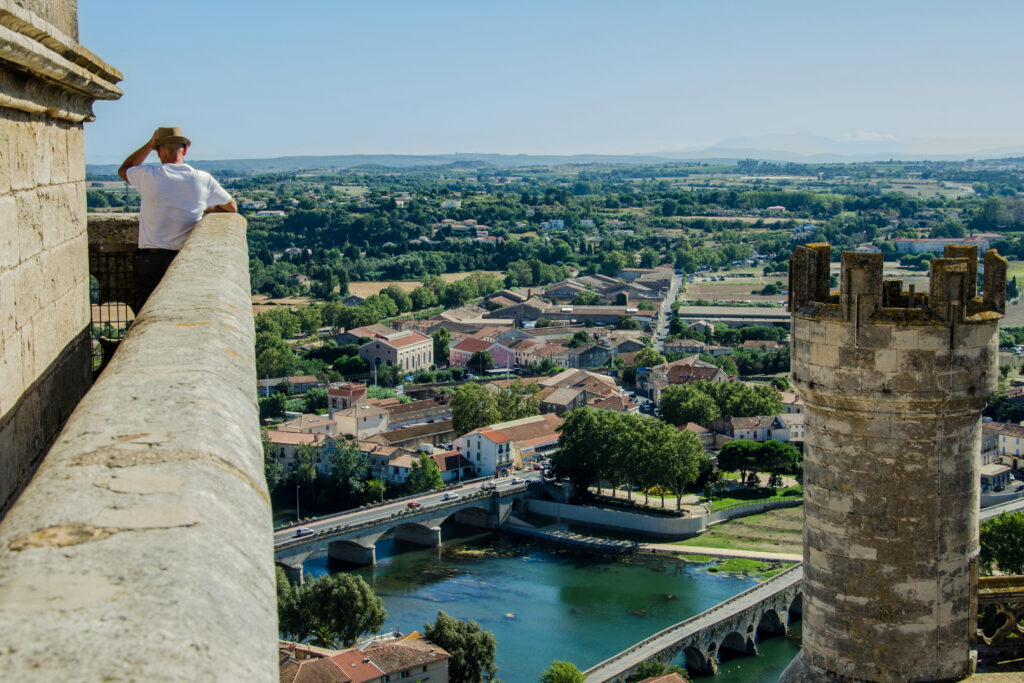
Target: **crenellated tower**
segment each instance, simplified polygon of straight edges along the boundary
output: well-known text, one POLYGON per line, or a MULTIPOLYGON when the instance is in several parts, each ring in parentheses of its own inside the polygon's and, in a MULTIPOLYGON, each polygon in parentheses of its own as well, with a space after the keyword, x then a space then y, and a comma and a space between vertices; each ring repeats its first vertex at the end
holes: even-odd
POLYGON ((993 250, 985 253, 982 297, 977 295, 978 254, 976 246, 946 245, 944 257, 932 260, 928 292, 918 292, 897 280, 884 280, 881 253, 843 253, 839 292, 829 290, 830 245, 822 243, 797 246, 789 262, 789 304, 792 317, 792 382, 806 403, 804 514, 803 650, 781 681, 931 681, 960 679, 971 672, 972 607, 978 552, 980 413, 998 378, 998 323, 1005 309, 1006 261, 993 250))

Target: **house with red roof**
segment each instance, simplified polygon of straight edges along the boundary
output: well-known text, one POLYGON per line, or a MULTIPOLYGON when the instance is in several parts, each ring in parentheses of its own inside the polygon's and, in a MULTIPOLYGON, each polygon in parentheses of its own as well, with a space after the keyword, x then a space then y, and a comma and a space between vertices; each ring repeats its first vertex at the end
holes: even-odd
POLYGON ((525 467, 524 459, 536 458, 548 453, 557 446, 559 436, 557 430, 563 421, 559 416, 550 413, 482 427, 463 435, 455 440, 454 447, 473 465, 475 476, 487 476, 525 467))
POLYGON ((494 359, 494 368, 514 368, 516 359, 513 351, 505 345, 484 339, 469 337, 458 342, 450 347, 449 359, 450 365, 466 368, 474 353, 486 351, 494 359))

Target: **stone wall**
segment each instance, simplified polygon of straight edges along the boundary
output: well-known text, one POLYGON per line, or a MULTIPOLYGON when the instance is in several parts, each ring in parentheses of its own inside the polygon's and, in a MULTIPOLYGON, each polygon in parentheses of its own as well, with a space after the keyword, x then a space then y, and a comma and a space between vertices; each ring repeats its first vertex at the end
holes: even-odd
POLYGON ((85 213, 83 122, 92 120, 92 101, 118 98, 120 74, 77 44, 76 2, 49 0, 0 0, 0 517, 7 511, 29 478, 90 382, 88 270, 85 213))
POLYGON ((0 649, 0 671, 4 680, 43 680, 276 681, 276 610, 271 512, 263 468, 255 389, 254 333, 250 302, 245 220, 236 214, 210 214, 199 223, 107 367, 74 412, 28 486, 0 524, 0 633, 7 635, 0 649))
POLYGON ((972 607, 978 550, 980 413, 998 378, 998 323, 1004 303, 1005 261, 992 251, 986 255, 984 297, 976 296, 977 249, 947 249, 946 258, 933 259, 928 293, 904 290, 900 281, 883 281, 882 254, 843 254, 840 292, 828 291, 829 245, 799 246, 791 259, 792 381, 806 403, 803 646, 800 658, 781 680, 955 680, 970 673, 974 613, 972 607))

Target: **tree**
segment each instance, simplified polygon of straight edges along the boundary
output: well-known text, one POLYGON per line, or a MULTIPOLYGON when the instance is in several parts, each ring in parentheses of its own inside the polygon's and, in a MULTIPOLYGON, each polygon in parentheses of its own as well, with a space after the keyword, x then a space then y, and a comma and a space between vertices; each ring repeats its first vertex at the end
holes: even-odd
POLYGON ((327 389, 319 388, 312 388, 306 393, 304 409, 306 413, 314 414, 327 411, 328 405, 328 393, 327 389))
POLYGON ((497 668, 495 660, 497 642, 492 632, 483 630, 476 622, 456 619, 439 610, 436 622, 425 624, 424 629, 425 637, 448 652, 451 656, 449 663, 449 682, 454 683, 481 683, 485 681, 496 681, 497 668))
POLYGON ((622 330, 637 330, 641 329, 639 322, 627 315, 623 315, 618 318, 616 325, 616 328, 622 330))
POLYGON ((467 368, 481 374, 493 368, 495 364, 493 358, 489 352, 485 350, 481 350, 473 353, 467 364, 467 368))
POLYGON ((507 386, 498 391, 495 397, 495 403, 500 421, 504 422, 532 416, 539 414, 539 401, 540 385, 535 383, 525 384, 520 379, 516 379, 507 386))
POLYGON ((432 333, 434 357, 434 362, 437 366, 442 364, 447 365, 449 361, 450 333, 446 328, 440 327, 432 333))
POLYGON ((1001 573, 1018 575, 1024 574, 1024 544, 1021 540, 1024 536, 1024 512, 1002 513, 998 516, 985 521, 980 525, 980 564, 985 574, 992 574, 997 567, 1001 573))
POLYGON ((638 367, 650 368, 665 362, 665 357, 652 348, 646 347, 637 352, 634 358, 634 364, 638 367))
POLYGON ((374 501, 379 502, 383 501, 386 490, 386 485, 384 481, 377 478, 369 480, 366 484, 366 488, 374 501))
POLYGON ((615 303, 616 306, 628 306, 628 298, 626 292, 621 292, 616 296, 615 303))
MULTIPOLYGON (((701 469, 702 459, 707 459, 704 453, 703 446, 696 434, 688 430, 676 431, 671 440, 671 446, 667 453, 667 457, 663 474, 676 496, 677 510, 681 510, 681 497, 687 486, 695 482, 701 469)), ((664 499, 662 495, 662 504, 664 507, 664 499)))
POLYGON ((588 487, 599 480, 603 469, 607 469, 615 449, 614 444, 624 431, 617 429, 618 413, 585 407, 566 412, 563 423, 559 427, 559 449, 550 457, 556 476, 571 478, 577 497, 586 496, 588 487))
POLYGON ((741 479, 745 481, 747 472, 755 469, 759 443, 747 440, 733 440, 723 445, 718 456, 718 466, 721 471, 736 471, 740 473, 741 479))
POLYGON ((264 471, 269 494, 273 495, 284 476, 283 467, 276 457, 273 446, 265 432, 264 432, 261 439, 264 459, 264 471))
POLYGON ((305 635, 321 635, 327 633, 347 647, 352 646, 361 635, 378 631, 386 623, 387 614, 382 601, 362 578, 354 574, 336 573, 321 577, 303 585, 298 592, 299 612, 307 617, 305 635))
POLYGON ((335 503, 343 509, 354 507, 362 503, 366 489, 365 478, 369 465, 369 458, 362 453, 355 443, 345 440, 339 440, 336 449, 328 455, 329 463, 329 470, 327 488, 322 494, 333 498, 335 503))
POLYGON ((307 487, 308 494, 313 498, 314 490, 313 485, 318 473, 317 470, 317 462, 319 458, 319 449, 315 446, 309 443, 300 443, 296 451, 296 462, 294 468, 296 476, 301 483, 307 487))
POLYGON ((457 434, 461 435, 480 427, 499 422, 496 394, 492 390, 479 383, 466 383, 455 389, 450 403, 452 412, 453 428, 457 434))
POLYGON ((684 425, 691 422, 704 426, 721 416, 721 412, 713 398, 700 390, 696 384, 685 384, 666 387, 663 391, 659 407, 659 413, 662 419, 673 425, 684 425))
POLYGON ((284 417, 287 404, 287 398, 283 393, 277 392, 270 396, 262 397, 258 398, 260 417, 262 419, 277 417, 284 417))
POLYGON ((572 305, 588 306, 601 305, 602 301, 601 297, 595 292, 588 290, 584 290, 575 295, 571 302, 572 305))
POLYGON ((291 583, 287 577, 282 567, 275 566, 278 620, 278 628, 285 637, 294 640, 302 640, 306 635, 305 617, 300 613, 298 597, 298 587, 291 583))
POLYGON ((418 461, 414 461, 406 482, 406 490, 410 495, 432 491, 443 487, 443 482, 439 468, 435 461, 427 454, 422 454, 418 461))
POLYGON ((542 674, 540 679, 542 683, 583 683, 585 676, 574 664, 564 661, 554 660, 542 674))
POLYGON ((800 465, 802 458, 799 450, 792 444, 771 440, 761 444, 755 457, 757 470, 770 473, 768 485, 771 489, 782 485, 781 474, 786 473, 795 473, 800 465))

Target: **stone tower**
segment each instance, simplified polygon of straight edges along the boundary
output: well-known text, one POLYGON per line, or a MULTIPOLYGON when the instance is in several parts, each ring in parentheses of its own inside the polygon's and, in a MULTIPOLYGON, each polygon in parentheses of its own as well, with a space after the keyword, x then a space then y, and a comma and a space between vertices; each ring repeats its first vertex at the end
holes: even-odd
POLYGON ((803 649, 781 681, 953 681, 970 674, 974 592, 978 557, 980 411, 996 387, 998 372, 998 322, 1005 308, 1006 261, 993 250, 984 255, 983 298, 977 295, 977 246, 946 245, 944 258, 932 259, 928 294, 893 280, 883 281, 883 258, 878 253, 843 253, 839 293, 829 289, 830 246, 824 243, 798 246, 790 259, 789 305, 792 317, 792 381, 806 403, 803 618, 803 649))

